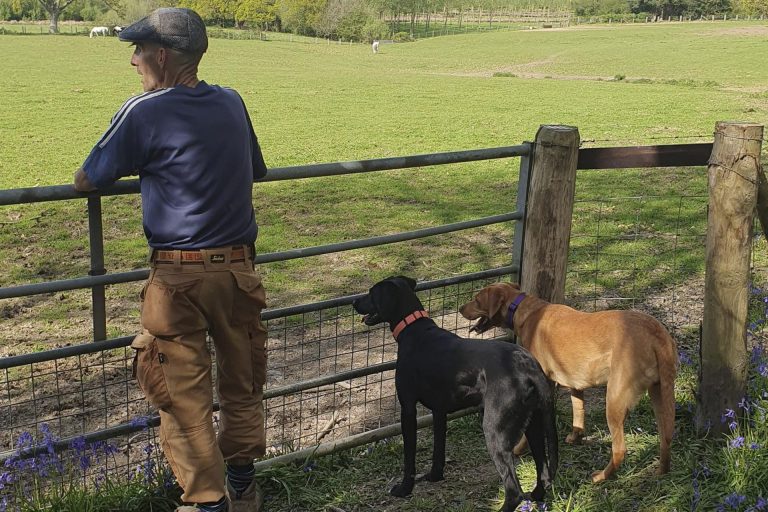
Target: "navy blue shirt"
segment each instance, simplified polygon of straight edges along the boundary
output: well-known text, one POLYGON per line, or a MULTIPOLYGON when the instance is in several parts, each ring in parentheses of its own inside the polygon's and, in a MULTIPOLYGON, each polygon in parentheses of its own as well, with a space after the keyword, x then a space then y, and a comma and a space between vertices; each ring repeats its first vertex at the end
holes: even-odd
POLYGON ((253 180, 265 176, 267 171, 260 148, 244 103, 236 91, 200 81, 195 88, 180 86, 152 91, 129 99, 114 116, 108 129, 86 159, 82 167, 89 181, 97 188, 107 187, 122 177, 139 174, 141 187, 144 231, 151 247, 167 249, 197 249, 254 243, 257 233, 252 198, 253 180))

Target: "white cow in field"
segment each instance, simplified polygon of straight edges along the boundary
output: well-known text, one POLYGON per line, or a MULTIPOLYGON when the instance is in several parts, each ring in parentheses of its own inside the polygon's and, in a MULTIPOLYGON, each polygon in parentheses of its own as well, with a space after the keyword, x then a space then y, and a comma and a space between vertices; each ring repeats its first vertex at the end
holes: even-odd
POLYGON ((100 36, 98 35, 106 36, 110 33, 108 27, 102 26, 98 26, 91 29, 89 37, 92 38, 95 36, 100 36))
POLYGON ((374 54, 378 53, 379 46, 379 42, 378 40, 374 40, 372 43, 372 50, 374 54))

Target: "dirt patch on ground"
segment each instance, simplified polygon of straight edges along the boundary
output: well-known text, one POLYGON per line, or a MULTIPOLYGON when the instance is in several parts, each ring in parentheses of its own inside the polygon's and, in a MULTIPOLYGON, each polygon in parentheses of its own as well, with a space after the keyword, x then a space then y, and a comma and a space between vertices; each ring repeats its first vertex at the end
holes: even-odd
POLYGON ((768 26, 763 26, 759 25, 755 26, 735 27, 712 31, 704 32, 700 33, 700 35, 709 37, 730 36, 761 37, 768 37, 768 26))

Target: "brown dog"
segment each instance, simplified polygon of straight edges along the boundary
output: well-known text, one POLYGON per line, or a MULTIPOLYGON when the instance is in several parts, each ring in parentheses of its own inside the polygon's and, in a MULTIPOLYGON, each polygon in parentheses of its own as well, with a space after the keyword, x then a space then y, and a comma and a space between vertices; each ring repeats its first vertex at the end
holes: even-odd
POLYGON ((470 329, 482 333, 493 327, 512 327, 524 347, 531 352, 551 380, 570 389, 573 409, 573 429, 565 441, 578 444, 584 432, 583 390, 607 384, 606 401, 606 416, 612 439, 612 457, 605 469, 592 473, 593 482, 603 481, 615 472, 625 457, 624 420, 647 389, 657 422, 660 439, 660 465, 657 474, 668 473, 670 466, 670 448, 674 427, 675 405, 674 388, 677 366, 677 352, 674 339, 655 318, 637 311, 611 310, 591 313, 581 312, 564 305, 552 304, 536 297, 525 295, 516 284, 496 283, 481 290, 474 299, 461 307, 460 312, 466 319, 479 321, 470 329))

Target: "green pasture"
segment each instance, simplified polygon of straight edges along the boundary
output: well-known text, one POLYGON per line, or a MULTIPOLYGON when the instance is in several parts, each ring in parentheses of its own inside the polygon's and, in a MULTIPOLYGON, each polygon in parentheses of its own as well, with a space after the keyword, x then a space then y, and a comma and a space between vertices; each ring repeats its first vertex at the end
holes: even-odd
MULTIPOLYGON (((384 44, 375 56, 367 44, 318 43, 313 40, 248 41, 212 39, 199 73, 204 80, 237 88, 248 105, 268 166, 275 167, 510 145, 533 139, 540 124, 577 125, 585 147, 710 141, 717 120, 738 120, 765 123, 768 106, 767 27, 761 24, 732 22, 589 27, 564 30, 503 31, 426 39, 411 43, 384 44)), ((129 63, 131 47, 113 38, 0 36, 4 72, 0 76, 0 188, 67 184, 122 102, 140 90, 139 77, 129 63)), ((260 224, 259 252, 270 252, 370 236, 514 210, 519 162, 515 159, 392 172, 255 185, 254 202, 260 224)), ((376 279, 398 271, 425 280, 508 263, 511 224, 404 244, 262 266, 273 307, 363 291, 376 279)), ((85 202, 73 201, 0 208, 0 282, 14 284, 86 275, 88 267, 85 202)), ((574 233, 592 236, 603 210, 596 198, 705 194, 702 170, 585 171, 579 178, 574 233)), ((147 267, 138 196, 104 198, 107 269, 112 272, 147 267)), ((702 205, 689 202, 662 227, 660 199, 649 200, 655 205, 644 213, 644 231, 669 232, 669 223, 683 215, 691 233, 703 234, 702 205)), ((108 289, 114 312, 109 329, 132 333, 136 324, 135 285, 108 289)), ((617 223, 625 229, 636 222, 641 201, 616 201, 617 223)), ((36 297, 10 321, 34 324, 48 298, 36 297)), ((659 263, 641 239, 636 245, 638 277, 659 263)), ((574 269, 592 271, 590 250, 579 258, 580 242, 574 237, 574 269)), ((64 328, 54 343, 78 341, 89 334, 64 328)), ((13 334, 26 342, 38 336, 38 327, 13 334)), ((87 325, 87 309, 73 315, 87 325)), ((77 302, 78 291, 60 297, 77 302)), ((698 272, 702 264, 693 262, 687 271, 698 272)), ((664 284, 647 280, 640 289, 664 284)))
MULTIPOLYGON (((710 142, 716 121, 735 120, 765 124, 768 119, 768 26, 760 23, 700 23, 580 27, 563 30, 500 31, 423 39, 412 43, 384 44, 375 56, 367 44, 320 43, 313 40, 212 40, 200 72, 201 79, 237 88, 248 107, 268 165, 276 167, 512 145, 533 139, 540 124, 577 125, 584 147, 710 142)), ((111 38, 0 35, 0 189, 67 184, 122 102, 140 91, 139 77, 129 64, 131 47, 111 38)), ((609 292, 637 298, 702 277, 706 203, 706 172, 702 168, 579 172, 574 218, 568 295, 570 299, 609 292)), ((519 161, 511 160, 254 185, 254 203, 261 228, 258 249, 263 253, 396 232, 511 211, 515 208, 519 161)), ((593 445, 584 452, 566 447, 560 461, 566 461, 553 510, 689 510, 691 475, 699 463, 731 465, 702 491, 709 511, 733 489, 750 488, 732 452, 713 449, 692 438, 690 414, 681 411, 674 475, 657 481, 644 469, 655 456, 655 438, 646 401, 632 417, 644 429, 630 437, 631 458, 618 481, 596 487, 586 484, 586 475, 609 453, 601 410, 591 411, 593 445)), ((423 281, 509 263, 511 225, 500 226, 408 243, 261 266, 272 308, 363 291, 384 275, 403 272, 423 281)), ((88 272, 88 230, 84 200, 0 208, 0 282, 3 286, 83 276, 88 272)), ((324 510, 330 504, 359 511, 385 501, 387 485, 400 466, 397 444, 375 448, 368 464, 353 453, 321 461, 322 473, 279 471, 266 476, 273 510, 324 510)), ((3 301, 0 305, 0 356, 82 342, 91 336, 87 290, 3 301)), ((147 267, 138 196, 103 199, 107 270, 113 272, 147 267)), ((458 497, 447 505, 440 496, 416 496, 405 505, 389 501, 377 510, 494 510, 486 498, 499 490, 492 472, 471 500, 458 497)), ((109 335, 127 335, 138 329, 137 283, 107 288, 109 335)), ((465 447, 454 458, 484 457, 476 423, 466 419, 452 427, 453 442, 465 447)), ((682 348, 693 349, 697 326, 683 323, 677 334, 682 348)), ((678 386, 679 402, 690 402, 694 377, 691 369, 678 386)), ((473 466, 448 478, 471 481, 473 466)), ((754 480, 765 483, 764 463, 754 480)))

